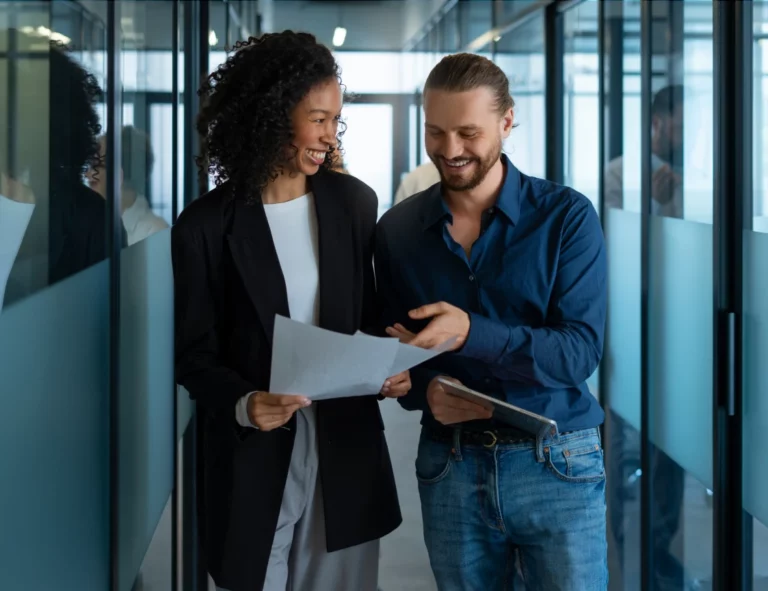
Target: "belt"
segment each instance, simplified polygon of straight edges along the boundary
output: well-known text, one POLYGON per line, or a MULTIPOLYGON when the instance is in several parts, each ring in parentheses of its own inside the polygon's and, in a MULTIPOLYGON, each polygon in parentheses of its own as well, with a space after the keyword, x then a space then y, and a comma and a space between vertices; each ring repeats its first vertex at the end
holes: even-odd
MULTIPOLYGON (((460 443, 464 445, 480 445, 487 448, 492 448, 497 445, 501 445, 536 442, 536 437, 533 435, 524 431, 509 427, 498 428, 485 430, 460 430, 460 443)), ((431 440, 452 444, 454 441, 454 430, 450 428, 429 428, 424 432, 431 440)), ((574 432, 562 432, 561 436, 568 435, 574 432)))
MULTIPOLYGON (((536 437, 524 431, 512 428, 498 428, 479 431, 481 430, 460 430, 460 443, 464 445, 481 445, 487 448, 491 448, 498 445, 521 443, 529 443, 534 441, 536 437)), ((429 438, 439 442, 453 443, 454 439, 454 429, 437 429, 431 428, 426 430, 426 434, 429 438)))

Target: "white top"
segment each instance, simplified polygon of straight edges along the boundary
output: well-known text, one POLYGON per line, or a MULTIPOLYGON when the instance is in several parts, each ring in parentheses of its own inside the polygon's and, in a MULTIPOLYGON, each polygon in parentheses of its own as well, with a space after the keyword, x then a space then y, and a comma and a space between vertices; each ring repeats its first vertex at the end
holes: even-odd
POLYGON ((166 221, 154 213, 151 209, 147 200, 144 196, 138 196, 135 201, 122 215, 123 224, 126 230, 128 243, 129 246, 134 244, 147 238, 151 235, 161 231, 169 227, 166 221))
POLYGON ((403 179, 395 195, 395 204, 399 203, 409 197, 413 195, 429 188, 440 181, 439 171, 432 161, 428 161, 407 174, 403 179))
MULTIPOLYGON (((624 201, 624 170, 623 157, 620 156, 610 161, 605 170, 605 208, 613 208, 626 209, 624 201)), ((682 187, 678 186, 675 190, 672 199, 666 203, 661 203, 651 194, 651 214, 657 216, 683 218, 683 202, 682 187)), ((655 154, 651 154, 651 175, 667 163, 655 154)), ((639 193, 639 182, 637 193, 639 193)))
MULTIPOLYGON (((319 321, 319 265, 317 220, 314 202, 314 197, 311 193, 284 203, 264 205, 272 237, 285 281, 290 315, 291 319, 308 324, 317 325, 319 321)), ((247 413, 247 402, 252 392, 238 400, 236 411, 237 422, 242 426, 252 426, 247 413)))
POLYGON ((35 207, 34 203, 23 203, 12 200, 0 194, 0 312, 2 308, 8 279, 19 251, 21 244, 31 219, 35 207))

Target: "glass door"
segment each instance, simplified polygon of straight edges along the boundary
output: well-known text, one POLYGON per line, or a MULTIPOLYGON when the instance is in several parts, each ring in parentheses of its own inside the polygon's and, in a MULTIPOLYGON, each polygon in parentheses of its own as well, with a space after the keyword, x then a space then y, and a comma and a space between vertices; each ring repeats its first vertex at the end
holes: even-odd
POLYGON ((392 206, 395 192, 403 175, 409 171, 411 145, 409 128, 412 124, 411 109, 416 97, 408 94, 360 94, 344 106, 342 117, 347 126, 342 139, 345 171, 361 179, 375 190, 379 200, 379 216, 392 206))

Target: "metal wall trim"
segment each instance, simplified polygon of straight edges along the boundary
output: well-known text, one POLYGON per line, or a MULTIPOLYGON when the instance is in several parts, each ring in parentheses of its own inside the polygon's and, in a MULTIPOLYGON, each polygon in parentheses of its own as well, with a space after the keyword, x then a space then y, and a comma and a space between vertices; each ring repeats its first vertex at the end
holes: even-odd
POLYGON ((544 11, 545 71, 545 176, 548 180, 562 184, 564 180, 564 80, 564 39, 563 14, 558 11, 556 3, 550 3, 544 11))

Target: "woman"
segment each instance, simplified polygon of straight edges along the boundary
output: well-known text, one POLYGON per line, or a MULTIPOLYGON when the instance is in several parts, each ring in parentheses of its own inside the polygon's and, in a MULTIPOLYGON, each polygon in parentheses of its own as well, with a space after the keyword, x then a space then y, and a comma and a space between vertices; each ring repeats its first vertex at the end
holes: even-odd
MULTIPOLYGON (((349 335, 377 324, 371 250, 377 214, 377 198, 372 190, 356 178, 330 170, 340 146, 339 123, 342 99, 339 71, 330 51, 309 35, 288 31, 243 41, 202 87, 203 106, 197 127, 206 139, 204 158, 218 186, 185 209, 172 233, 176 298, 177 378, 196 400, 204 422, 203 538, 208 568, 219 587, 229 590, 376 591, 378 539, 395 529, 402 520, 376 395, 310 402, 303 397, 269 392, 272 335, 276 313, 349 335)), ((394 398, 411 389, 408 372, 389 379, 380 394, 394 398)))

